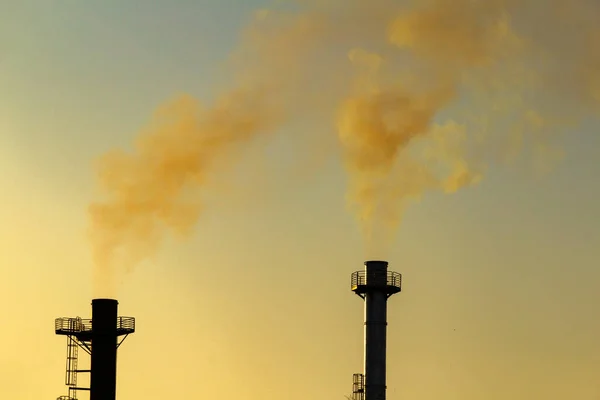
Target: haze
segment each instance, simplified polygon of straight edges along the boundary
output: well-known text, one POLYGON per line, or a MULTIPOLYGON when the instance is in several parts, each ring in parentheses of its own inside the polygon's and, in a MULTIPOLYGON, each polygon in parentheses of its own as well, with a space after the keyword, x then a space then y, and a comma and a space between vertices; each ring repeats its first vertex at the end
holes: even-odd
MULTIPOLYGON (((381 223, 369 226, 355 222, 369 207, 348 214, 345 199, 352 182, 365 182, 352 173, 352 160, 336 136, 336 116, 328 109, 350 75, 356 100, 364 93, 360 75, 332 74, 331 91, 319 98, 324 75, 283 85, 278 71, 309 77, 336 63, 333 52, 314 63, 312 58, 265 58, 241 52, 233 63, 239 82, 263 82, 273 73, 278 94, 244 102, 267 113, 277 132, 255 136, 217 162, 209 177, 210 189, 200 193, 202 210, 157 241, 144 235, 111 271, 111 290, 120 300, 120 315, 136 316, 138 329, 119 351, 118 396, 123 399, 160 399, 170 397, 342 399, 351 392, 351 374, 362 369, 362 303, 349 291, 349 276, 368 255, 369 228, 386 229, 384 255, 393 270, 404 273, 404 292, 391 300, 388 321, 388 398, 393 399, 592 399, 600 396, 597 374, 600 364, 597 279, 600 236, 595 221, 600 217, 597 119, 597 47, 558 33, 583 31, 593 25, 578 6, 563 11, 564 18, 547 17, 539 2, 529 2, 520 16, 540 20, 530 32, 560 64, 545 63, 543 78, 554 78, 548 102, 538 102, 541 121, 557 120, 538 143, 556 145, 563 155, 560 163, 552 154, 508 164, 495 161, 511 159, 513 146, 500 147, 493 132, 485 147, 468 155, 481 179, 420 185, 408 196, 425 194, 419 203, 378 215, 381 223), (556 20, 566 28, 546 30, 556 20), (293 114, 290 124, 279 123, 293 114)), ((261 2, 208 1, 153 4, 133 1, 96 3, 0 2, 0 178, 1 298, 4 325, 0 369, 2 398, 55 398, 63 394, 65 343, 52 329, 55 316, 90 316, 99 262, 89 242, 89 206, 106 194, 98 191, 97 159, 118 148, 130 152, 158 109, 184 94, 192 113, 196 101, 211 105, 232 82, 230 57, 253 11, 270 6, 261 2)), ((453 49, 464 57, 431 52, 435 35, 412 36, 417 45, 398 33, 396 42, 423 50, 434 89, 445 89, 455 76, 447 71, 477 64, 477 48, 453 49), (441 61, 451 63, 440 73, 432 67, 441 61)), ((515 107, 509 95, 473 104, 515 107)), ((513 74, 493 82, 523 84, 513 74)), ((397 33, 411 23, 397 21, 397 33)), ((331 34, 333 45, 346 45, 331 34)), ((354 56, 372 57, 355 49, 354 56)), ((375 1, 383 7, 397 2, 375 1)))

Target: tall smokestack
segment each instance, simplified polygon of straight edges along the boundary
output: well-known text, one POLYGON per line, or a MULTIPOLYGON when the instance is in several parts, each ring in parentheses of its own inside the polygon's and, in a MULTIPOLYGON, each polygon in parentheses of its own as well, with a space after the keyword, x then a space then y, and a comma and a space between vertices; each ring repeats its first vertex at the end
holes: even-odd
POLYGON ((364 367, 363 374, 354 374, 353 396, 354 400, 385 400, 386 396, 386 339, 387 317, 387 299, 392 295, 401 291, 401 274, 394 272, 388 272, 388 261, 366 261, 364 271, 357 271, 352 274, 351 283, 351 290, 362 298, 365 304, 364 323, 364 367))
POLYGON ((116 397, 116 368, 117 346, 118 301, 113 299, 92 299, 92 336, 91 372, 90 387, 90 400, 114 400, 116 397))
POLYGON ((131 317, 118 317, 118 301, 113 299, 92 299, 92 319, 72 318, 67 317, 55 319, 55 332, 59 335, 67 336, 67 359, 65 383, 68 387, 68 395, 59 397, 62 400, 76 400, 78 391, 90 391, 90 400, 116 400, 116 383, 117 349, 128 335, 135 332, 135 319, 131 317), (91 368, 87 370, 78 369, 79 349, 83 350, 91 356, 91 368), (90 387, 79 387, 77 376, 81 373, 90 373, 90 387))

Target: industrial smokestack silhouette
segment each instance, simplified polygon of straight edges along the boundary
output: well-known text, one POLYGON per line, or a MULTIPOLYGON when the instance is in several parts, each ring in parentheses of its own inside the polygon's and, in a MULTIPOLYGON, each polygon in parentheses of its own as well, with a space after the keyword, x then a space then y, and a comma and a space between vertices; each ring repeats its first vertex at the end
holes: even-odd
POLYGON ((94 299, 92 302, 92 344, 90 388, 90 400, 114 400, 116 397, 116 370, 117 336, 117 313, 118 301, 109 299, 94 299))
POLYGON ((76 391, 85 390, 90 391, 90 400, 116 400, 116 383, 117 349, 126 337, 135 331, 135 319, 131 317, 118 317, 118 301, 113 299, 92 299, 92 319, 70 318, 59 318, 55 320, 55 334, 67 336, 67 360, 65 384, 69 387, 67 396, 61 396, 57 400, 72 400, 77 398, 76 391), (78 352, 80 348, 91 355, 91 370, 78 370, 78 352), (77 373, 90 373, 90 388, 77 386, 77 373))
POLYGON ((401 274, 394 272, 388 271, 388 261, 366 261, 365 270, 354 272, 351 277, 351 290, 363 299, 365 304, 364 323, 364 369, 362 374, 354 374, 353 381, 353 400, 385 400, 386 396, 386 339, 387 317, 387 299, 392 295, 401 291, 401 274))

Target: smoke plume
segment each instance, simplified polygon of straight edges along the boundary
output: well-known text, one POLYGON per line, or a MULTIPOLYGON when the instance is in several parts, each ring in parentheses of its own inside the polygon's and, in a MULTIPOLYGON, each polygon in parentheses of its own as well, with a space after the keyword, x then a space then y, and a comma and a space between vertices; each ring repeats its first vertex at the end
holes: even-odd
POLYGON ((130 267, 153 253, 167 233, 189 234, 203 212, 202 196, 220 179, 220 173, 238 161, 245 145, 260 135, 278 134, 289 124, 311 120, 320 126, 323 141, 336 131, 349 179, 348 202, 363 229, 368 255, 384 256, 409 202, 417 200, 430 191, 452 193, 481 181, 491 164, 517 160, 524 155, 539 167, 560 159, 560 137, 597 112, 600 101, 600 36, 594 16, 600 9, 593 1, 505 0, 428 0, 424 1, 362 0, 300 1, 280 2, 278 9, 261 10, 253 16, 230 60, 231 82, 212 103, 205 107, 188 95, 161 107, 130 153, 115 151, 101 159, 98 177, 105 197, 90 206, 91 234, 98 288, 110 292, 115 268, 130 267))

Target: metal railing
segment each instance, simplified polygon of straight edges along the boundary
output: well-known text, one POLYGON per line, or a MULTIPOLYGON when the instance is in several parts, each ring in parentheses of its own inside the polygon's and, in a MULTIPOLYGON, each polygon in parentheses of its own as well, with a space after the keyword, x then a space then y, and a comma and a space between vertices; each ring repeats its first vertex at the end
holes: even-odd
POLYGON ((394 287, 401 288, 402 279, 402 275, 400 273, 391 271, 379 272, 374 272, 366 273, 368 272, 363 270, 361 271, 355 271, 351 276, 351 288, 353 289, 359 286, 365 286, 369 285, 376 286, 390 286, 394 287), (371 282, 369 282, 368 278, 372 278, 371 282), (381 275, 385 273, 385 278, 381 275), (381 285, 384 281, 386 285, 381 285))
POLYGON ((84 332, 92 330, 92 323, 91 319, 71 318, 66 317, 64 318, 59 318, 55 319, 55 331, 72 332, 84 332))
POLYGON ((135 318, 133 317, 118 317, 117 324, 117 330, 120 330, 135 331, 135 318))
MULTIPOLYGON (((65 317, 55 319, 55 331, 71 332, 75 333, 86 332, 92 332, 92 319, 71 318, 65 317)), ((120 330, 135 331, 135 317, 118 317, 116 329, 120 330)))

